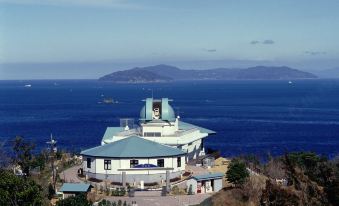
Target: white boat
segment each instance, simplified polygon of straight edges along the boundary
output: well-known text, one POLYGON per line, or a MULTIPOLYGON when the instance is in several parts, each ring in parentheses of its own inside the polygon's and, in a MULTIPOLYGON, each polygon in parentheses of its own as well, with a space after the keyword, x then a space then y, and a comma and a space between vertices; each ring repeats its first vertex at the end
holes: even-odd
POLYGON ((28 87, 26 88, 31 87, 33 86, 31 84, 27 84, 23 87, 28 87))
POLYGON ((293 82, 291 81, 289 81, 288 84, 293 84, 293 82))

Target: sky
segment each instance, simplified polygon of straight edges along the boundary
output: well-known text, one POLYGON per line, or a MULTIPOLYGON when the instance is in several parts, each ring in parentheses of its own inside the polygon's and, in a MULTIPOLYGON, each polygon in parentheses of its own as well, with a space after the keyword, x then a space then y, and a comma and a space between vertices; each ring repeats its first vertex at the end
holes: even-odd
POLYGON ((159 64, 168 64, 188 69, 201 69, 217 67, 240 68, 259 65, 288 66, 307 71, 321 70, 339 67, 339 1, 335 0, 212 0, 171 0, 165 1, 151 0, 0 0, 0 79, 96 78, 107 73, 136 66, 145 66, 159 64))

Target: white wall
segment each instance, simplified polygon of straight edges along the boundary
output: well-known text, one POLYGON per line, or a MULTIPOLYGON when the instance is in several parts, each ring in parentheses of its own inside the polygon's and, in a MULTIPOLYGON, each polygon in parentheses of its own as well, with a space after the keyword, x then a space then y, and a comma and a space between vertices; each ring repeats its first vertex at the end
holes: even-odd
MULTIPOLYGON (((126 159, 104 158, 97 158, 91 157, 92 161, 91 168, 87 168, 87 157, 84 156, 83 168, 84 170, 92 173, 111 174, 119 174, 123 173, 118 169, 130 169, 130 160, 132 159, 126 159), (111 160, 111 170, 105 170, 104 167, 104 160, 111 160)), ((170 171, 176 172, 185 170, 185 156, 181 156, 181 167, 177 167, 177 157, 157 158, 137 158, 134 160, 138 160, 139 165, 140 164, 150 164, 157 165, 157 160, 160 159, 164 159, 164 168, 174 168, 174 169, 170 171)), ((126 174, 153 174, 164 173, 167 171, 165 170, 154 170, 136 169, 132 171, 126 171, 126 174)))

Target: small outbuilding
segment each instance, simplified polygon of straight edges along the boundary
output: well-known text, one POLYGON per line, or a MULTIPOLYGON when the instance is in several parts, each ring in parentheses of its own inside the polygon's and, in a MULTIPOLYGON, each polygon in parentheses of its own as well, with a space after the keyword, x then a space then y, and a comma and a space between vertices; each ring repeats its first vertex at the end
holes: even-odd
POLYGON ((80 183, 64 183, 60 189, 60 191, 62 194, 62 199, 64 199, 68 197, 77 195, 82 193, 86 193, 86 194, 91 191, 92 186, 90 184, 80 183))
POLYGON ((186 183, 187 187, 187 192, 190 192, 190 187, 192 188, 191 190, 193 194, 217 192, 222 189, 222 179, 224 175, 223 173, 210 173, 208 174, 192 176, 186 183))

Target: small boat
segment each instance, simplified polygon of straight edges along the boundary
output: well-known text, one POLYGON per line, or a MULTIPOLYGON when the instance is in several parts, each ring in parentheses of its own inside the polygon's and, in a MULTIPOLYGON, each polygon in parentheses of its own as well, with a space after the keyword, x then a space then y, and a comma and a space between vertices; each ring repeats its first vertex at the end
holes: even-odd
POLYGON ((27 88, 32 87, 32 85, 31 84, 27 84, 23 86, 27 88))
POLYGON ((113 104, 120 103, 112 98, 104 98, 103 100, 98 102, 100 104, 104 103, 105 104, 113 104))
POLYGON ((288 84, 293 84, 293 82, 291 81, 289 81, 288 84))

